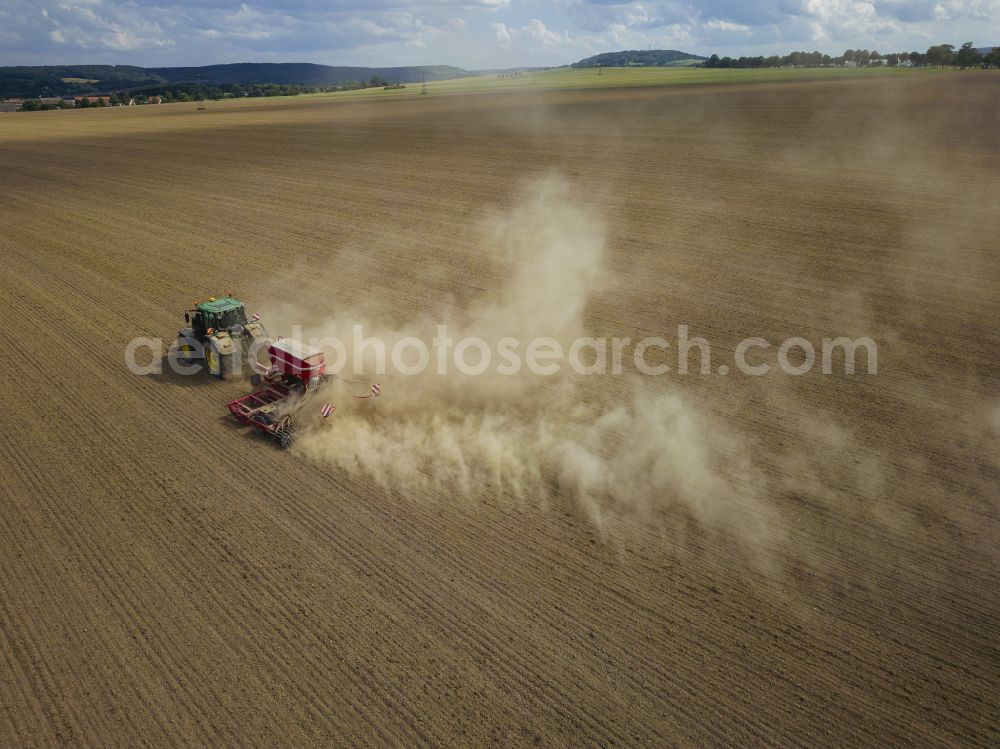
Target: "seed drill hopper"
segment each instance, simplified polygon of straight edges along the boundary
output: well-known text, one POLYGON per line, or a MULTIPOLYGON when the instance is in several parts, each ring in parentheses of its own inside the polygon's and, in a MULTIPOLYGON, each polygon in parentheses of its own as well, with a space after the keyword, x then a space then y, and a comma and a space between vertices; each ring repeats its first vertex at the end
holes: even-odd
MULTIPOLYGON (((295 341, 279 339, 270 343, 266 349, 272 366, 250 378, 255 390, 229 403, 228 407, 233 416, 241 422, 254 427, 277 440, 282 447, 287 448, 291 444, 296 432, 294 416, 309 402, 322 383, 327 379, 324 354, 295 341)), ((324 404, 321 408, 322 415, 326 417, 333 413, 334 407, 324 404)))

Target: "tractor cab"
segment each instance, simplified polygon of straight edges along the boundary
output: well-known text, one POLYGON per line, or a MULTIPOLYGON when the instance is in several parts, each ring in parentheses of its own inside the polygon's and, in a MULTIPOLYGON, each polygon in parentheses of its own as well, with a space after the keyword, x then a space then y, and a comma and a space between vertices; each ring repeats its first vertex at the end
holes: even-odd
POLYGON ((210 297, 208 301, 198 304, 196 309, 187 314, 195 338, 201 339, 210 334, 209 331, 228 330, 237 325, 242 326, 248 324, 243 303, 237 299, 229 297, 220 298, 210 297))

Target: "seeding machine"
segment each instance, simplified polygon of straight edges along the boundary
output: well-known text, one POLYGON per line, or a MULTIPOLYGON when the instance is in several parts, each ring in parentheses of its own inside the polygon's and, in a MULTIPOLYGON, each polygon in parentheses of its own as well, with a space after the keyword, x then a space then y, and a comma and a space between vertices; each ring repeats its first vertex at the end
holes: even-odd
MULTIPOLYGON (((229 412, 240 422, 253 427, 276 440, 284 449, 290 446, 298 429, 294 417, 307 405, 314 402, 314 395, 329 377, 323 352, 281 337, 270 341, 256 313, 248 321, 243 303, 231 296, 221 299, 212 298, 184 314, 188 326, 180 331, 176 347, 178 359, 188 365, 202 358, 206 372, 223 380, 242 375, 244 362, 257 371, 250 377, 253 391, 228 403, 229 412), (256 357, 258 346, 265 344, 269 365, 261 365, 256 357)), ((376 382, 367 395, 353 397, 361 399, 374 399, 380 395, 381 387, 376 382)), ((326 402, 319 407, 322 418, 327 419, 337 409, 326 402)))

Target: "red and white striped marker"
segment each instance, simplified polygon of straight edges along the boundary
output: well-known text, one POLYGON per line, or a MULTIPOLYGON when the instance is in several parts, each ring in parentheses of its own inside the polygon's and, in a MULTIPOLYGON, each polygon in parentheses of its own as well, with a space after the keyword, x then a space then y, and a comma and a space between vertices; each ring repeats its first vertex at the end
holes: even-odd
POLYGON ((354 396, 355 398, 362 399, 370 399, 377 398, 381 392, 381 388, 379 384, 375 383, 372 388, 369 394, 364 396, 354 396))
POLYGON ((322 407, 321 411, 323 418, 328 418, 336 409, 331 404, 326 404, 322 407))

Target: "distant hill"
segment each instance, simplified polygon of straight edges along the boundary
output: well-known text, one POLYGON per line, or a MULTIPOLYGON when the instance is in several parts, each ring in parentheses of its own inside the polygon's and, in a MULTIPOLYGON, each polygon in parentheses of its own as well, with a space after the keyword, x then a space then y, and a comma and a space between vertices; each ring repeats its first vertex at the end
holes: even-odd
POLYGON ((575 68, 600 67, 648 67, 679 66, 703 61, 708 58, 677 50, 630 50, 624 51, 604 53, 592 56, 571 64, 575 68))
POLYGON ((321 65, 304 63, 236 63, 195 67, 172 67, 144 68, 132 66, 90 65, 0 67, 0 97, 15 97, 24 98, 73 94, 87 94, 145 88, 176 83, 233 84, 296 84, 310 86, 335 85, 350 81, 369 80, 373 75, 399 84, 419 82, 424 74, 428 81, 461 77, 471 74, 460 68, 451 66, 395 67, 377 68, 321 65))
POLYGON ((984 55, 991 53, 993 49, 1000 46, 999 44, 993 46, 987 47, 982 47, 976 48, 978 52, 984 55))
POLYGON ((94 93, 99 91, 133 87, 155 85, 164 81, 142 68, 131 66, 87 65, 71 65, 67 66, 28 66, 0 67, 0 97, 19 97, 56 96, 65 94, 94 93))

